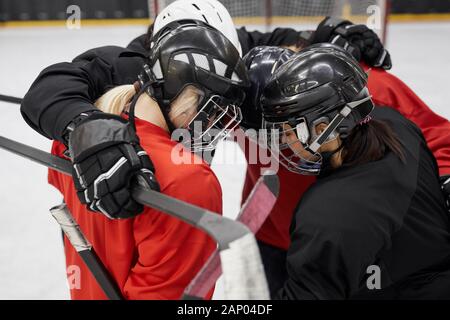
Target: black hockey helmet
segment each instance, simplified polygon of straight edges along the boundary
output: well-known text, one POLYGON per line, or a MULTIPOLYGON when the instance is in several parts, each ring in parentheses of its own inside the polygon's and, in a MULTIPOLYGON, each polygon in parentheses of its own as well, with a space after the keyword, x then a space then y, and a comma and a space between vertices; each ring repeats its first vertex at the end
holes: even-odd
MULTIPOLYGON (((306 174, 317 174, 320 170, 322 158, 318 150, 323 143, 335 138, 339 134, 341 138, 345 138, 350 132, 353 127, 369 115, 374 106, 366 86, 368 77, 355 59, 348 53, 340 47, 330 44, 318 44, 301 51, 276 70, 271 80, 265 89, 261 100, 263 112, 263 125, 265 129, 275 129, 282 133, 284 127, 288 127, 293 130, 304 147, 312 156, 307 160, 296 155, 290 155, 287 160, 281 151, 280 156, 290 170, 306 174), (329 125, 320 135, 316 134, 315 126, 323 122, 329 125)), ((280 139, 279 142, 268 141, 269 146, 277 145, 280 151, 288 147, 280 139)))
POLYGON ((260 100, 263 90, 271 78, 273 73, 278 67, 289 59, 295 53, 291 50, 273 46, 258 46, 249 51, 243 58, 244 63, 248 71, 250 82, 250 87, 248 90, 242 109, 243 119, 241 124, 246 128, 261 129, 262 113, 260 102, 260 100))
POLYGON ((186 87, 191 85, 198 89, 202 92, 202 98, 198 105, 198 115, 193 120, 202 123, 200 127, 194 127, 192 122, 187 125, 195 136, 196 142, 192 141, 200 150, 207 147, 198 145, 199 139, 203 139, 207 130, 213 127, 224 132, 237 125, 243 119, 239 108, 245 97, 245 91, 249 85, 247 70, 244 65, 235 46, 219 31, 207 24, 196 20, 182 20, 172 22, 160 30, 154 37, 148 63, 144 65, 143 71, 139 77, 142 86, 146 85, 150 96, 157 101, 165 117, 171 131, 176 130, 168 116, 171 104, 186 87))

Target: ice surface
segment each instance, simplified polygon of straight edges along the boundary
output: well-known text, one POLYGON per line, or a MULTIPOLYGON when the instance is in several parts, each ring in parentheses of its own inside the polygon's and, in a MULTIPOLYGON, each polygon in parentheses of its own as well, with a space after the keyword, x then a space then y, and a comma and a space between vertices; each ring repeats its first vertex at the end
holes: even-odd
MULTIPOLYGON (((46 168, 0 150, 0 299, 65 299, 69 297, 66 283, 63 251, 59 227, 50 215, 48 209, 62 200, 59 194, 46 183, 46 168)), ((40 71, 50 64, 70 60, 85 50, 102 45, 125 45, 132 39, 145 31, 145 27, 83 27, 79 30, 68 30, 64 28, 32 28, 0 29, 0 94, 23 96, 40 71)), ((450 106, 448 100, 450 77, 450 65, 447 60, 450 55, 450 23, 420 23, 416 24, 394 24, 389 27, 388 43, 394 66, 392 71, 404 81, 437 113, 450 119, 450 106)), ((222 186, 223 192, 224 214, 234 218, 238 212, 245 169, 245 158, 233 143, 227 142, 220 145, 212 166, 222 186)), ((49 151, 50 142, 30 129, 21 117, 18 106, 0 102, 1 117, 0 134, 49 151)), ((221 286, 219 282, 216 297, 221 297, 221 286)))

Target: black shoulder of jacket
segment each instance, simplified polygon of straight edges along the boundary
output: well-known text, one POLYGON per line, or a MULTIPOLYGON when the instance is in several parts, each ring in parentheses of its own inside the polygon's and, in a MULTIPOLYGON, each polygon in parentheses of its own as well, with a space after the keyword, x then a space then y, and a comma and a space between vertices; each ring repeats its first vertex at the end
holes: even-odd
POLYGON ((102 47, 94 48, 87 51, 79 55, 73 59, 73 62, 82 61, 82 60, 89 61, 96 59, 100 59, 112 65, 115 63, 117 58, 124 57, 135 57, 144 58, 147 56, 143 52, 137 51, 130 48, 125 48, 118 46, 104 46, 102 47))
POLYGON ((22 116, 30 126, 41 134, 49 138, 63 141, 62 135, 68 124, 81 113, 95 110, 94 101, 109 89, 117 85, 130 84, 137 80, 137 77, 146 58, 144 54, 130 49, 116 46, 105 46, 92 49, 76 57, 73 61, 54 64, 44 69, 33 83, 24 98, 21 107, 22 116))

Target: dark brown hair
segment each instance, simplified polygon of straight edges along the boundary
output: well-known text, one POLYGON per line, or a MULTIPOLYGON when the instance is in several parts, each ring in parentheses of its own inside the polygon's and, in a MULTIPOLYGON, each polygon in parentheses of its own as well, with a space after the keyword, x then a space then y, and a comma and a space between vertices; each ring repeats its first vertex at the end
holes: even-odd
POLYGON ((154 26, 154 23, 151 23, 148 28, 146 34, 144 43, 144 47, 148 53, 149 51, 150 53, 150 46, 152 39, 153 30, 154 26))
POLYGON ((367 163, 373 161, 381 160, 389 151, 392 152, 404 162, 405 158, 402 145, 400 141, 395 133, 387 122, 373 119, 369 121, 369 122, 357 125, 350 133, 348 137, 343 140, 343 166, 353 166, 367 163))

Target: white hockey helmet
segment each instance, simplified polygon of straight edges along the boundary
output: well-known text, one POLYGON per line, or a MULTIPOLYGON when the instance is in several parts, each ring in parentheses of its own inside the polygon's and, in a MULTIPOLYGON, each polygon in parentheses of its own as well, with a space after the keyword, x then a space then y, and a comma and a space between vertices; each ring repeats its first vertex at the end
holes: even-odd
POLYGON ((154 21, 153 34, 154 35, 170 22, 186 19, 190 19, 199 20, 210 25, 224 34, 235 46, 241 57, 242 55, 242 50, 234 23, 228 11, 223 4, 216 0, 177 0, 165 7, 157 16, 154 21))

